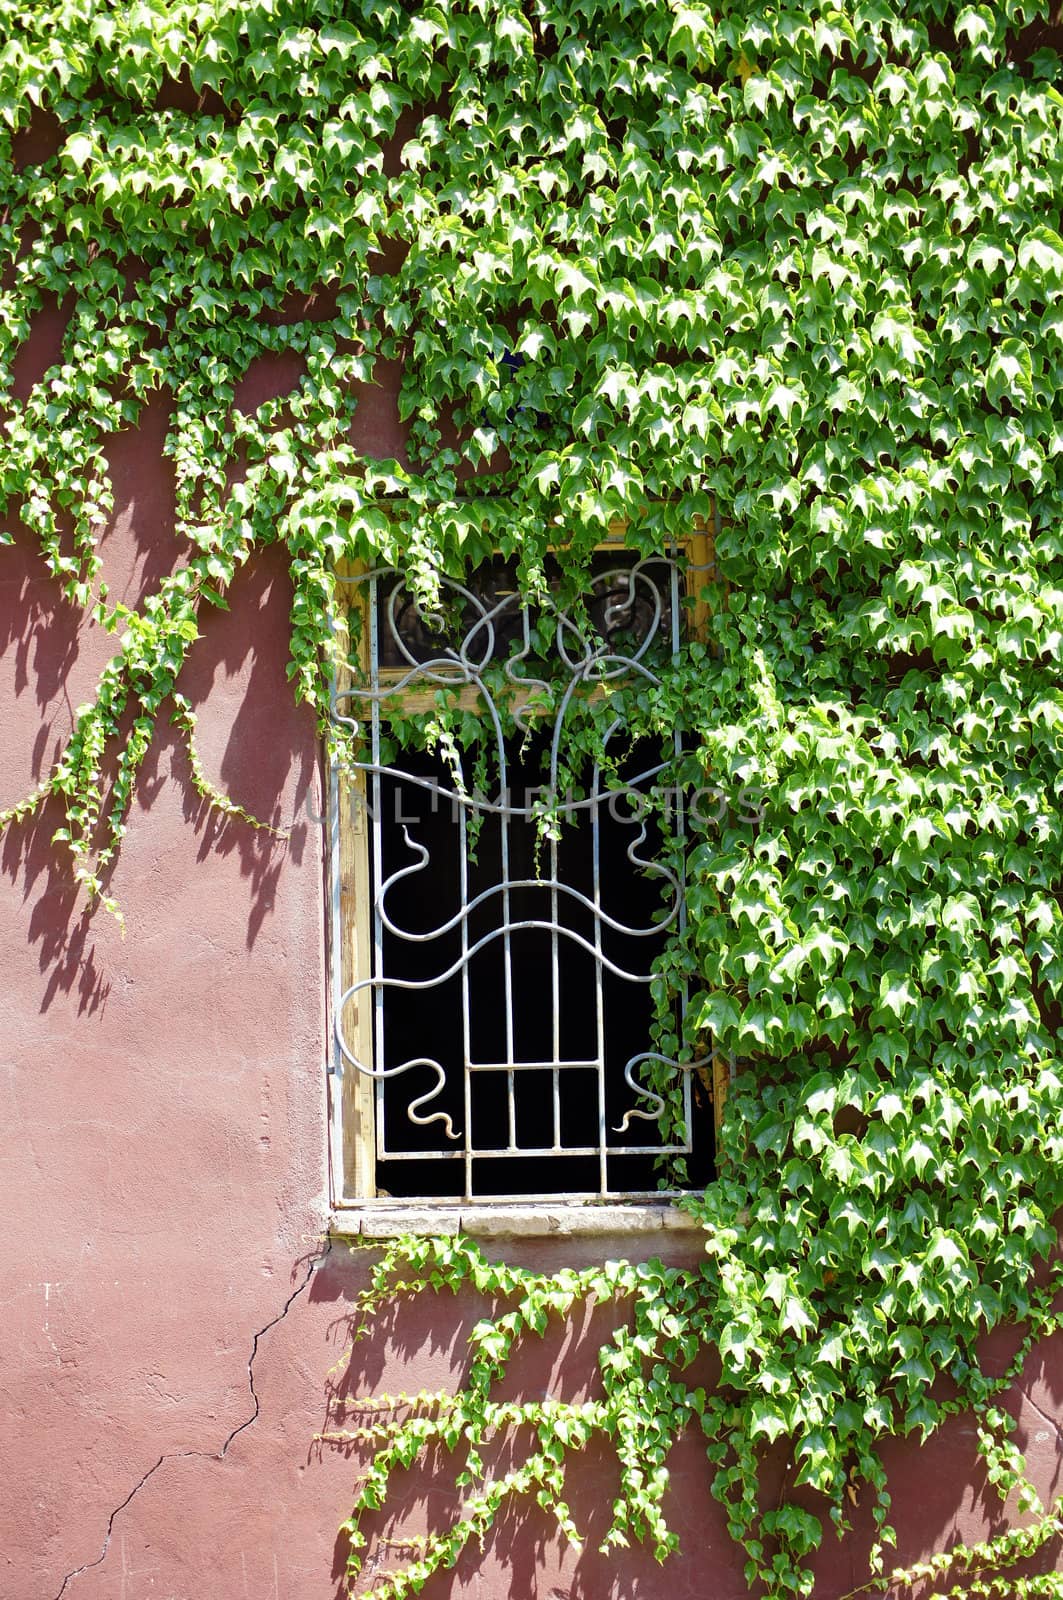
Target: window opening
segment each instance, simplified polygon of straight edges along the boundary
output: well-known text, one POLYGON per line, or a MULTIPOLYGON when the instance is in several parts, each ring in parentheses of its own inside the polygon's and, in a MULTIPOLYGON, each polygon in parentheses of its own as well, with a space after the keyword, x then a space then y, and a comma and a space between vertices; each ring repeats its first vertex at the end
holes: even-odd
POLYGON ((657 668, 681 646, 684 582, 680 558, 648 560, 615 549, 596 552, 585 605, 564 613, 556 604, 557 572, 547 569, 551 597, 536 610, 520 602, 514 564, 497 557, 462 583, 443 581, 438 612, 426 616, 395 571, 372 572, 353 580, 363 604, 363 672, 337 690, 337 714, 358 725, 364 745, 354 803, 356 843, 340 864, 354 936, 334 1013, 347 1105, 346 1166, 355 1145, 356 1195, 464 1200, 656 1197, 667 1158, 684 1164, 686 1184, 701 1187, 712 1174, 712 1066, 710 1053, 681 1047, 683 996, 662 1023, 651 996, 652 966, 683 917, 685 798, 665 788, 680 738, 631 740, 621 716, 608 718, 609 689, 634 680, 657 682, 657 668), (431 709, 441 691, 475 714, 484 733, 481 747, 393 750, 388 710, 431 709), (599 758, 574 761, 565 736, 580 697, 604 701, 599 758))

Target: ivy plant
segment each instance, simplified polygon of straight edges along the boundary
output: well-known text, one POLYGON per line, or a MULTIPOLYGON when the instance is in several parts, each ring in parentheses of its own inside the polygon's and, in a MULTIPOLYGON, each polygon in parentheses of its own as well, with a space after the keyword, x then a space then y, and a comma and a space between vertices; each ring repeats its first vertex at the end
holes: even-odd
MULTIPOLYGON (((0 501, 69 598, 114 633, 115 651, 57 763, 4 823, 58 804, 57 842, 89 899, 103 901, 137 777, 160 717, 193 729, 179 680, 204 618, 265 545, 283 545, 293 582, 290 679, 326 724, 339 561, 398 564, 421 593, 494 549, 518 556, 530 591, 553 547, 576 587, 605 528, 619 517, 647 553, 719 511, 708 642, 665 673, 646 722, 691 729, 684 781, 758 790, 763 805, 727 808, 694 852, 686 931, 661 965, 661 982, 691 985, 693 1022, 739 1063, 714 1184, 688 1202, 706 1231, 697 1270, 618 1264, 549 1279, 489 1265, 469 1243, 401 1240, 381 1258, 370 1296, 470 1283, 510 1304, 478 1328, 465 1387, 378 1431, 350 1530, 356 1567, 359 1516, 432 1441, 465 1451, 466 1509, 389 1587, 413 1592, 518 1494, 543 1500, 574 1535, 563 1494, 565 1466, 594 1434, 614 1442, 622 1473, 610 1543, 646 1538, 663 1558, 674 1543, 662 1511, 669 1447, 681 1428, 700 1427, 751 1582, 772 1596, 809 1593, 808 1560, 827 1521, 844 1526, 853 1485, 869 1484, 890 1542, 880 1442, 890 1432, 927 1436, 958 1407, 976 1408, 989 1475, 1032 1523, 956 1557, 963 1593, 1058 1594, 1058 1580, 993 1575, 1058 1531, 1058 1513, 1036 1504, 978 1349, 985 1331, 1017 1321, 1028 1343, 1055 1327, 1054 1217, 1063 1201, 1063 1085, 1056 1050, 1063 984, 1060 815, 1063 450, 1063 97, 1055 15, 1031 0, 803 0, 433 0, 39 0, 0 0, 0 501), (177 515, 173 569, 136 610, 112 603, 98 544, 114 502, 103 449, 153 401, 166 406, 177 515), (601 1349, 602 1398, 581 1407, 508 1405, 491 1395, 518 1342, 586 1296, 617 1303, 617 1332, 601 1349), (404 458, 371 459, 358 446, 358 403, 391 363, 400 363, 404 458), (781 1439, 824 1514, 758 1500, 759 1455, 781 1439), (12 383, 39 318, 58 304, 66 321, 60 355, 16 403, 12 383), (283 352, 301 363, 292 392, 250 411, 237 400, 253 361, 283 352), (500 1425, 533 1437, 525 1461, 503 1479, 483 1478, 477 1441, 500 1425), (723 1363, 712 1393, 688 1385, 685 1370, 707 1343, 723 1363)), ((196 783, 213 802, 238 809, 195 762, 196 783)))

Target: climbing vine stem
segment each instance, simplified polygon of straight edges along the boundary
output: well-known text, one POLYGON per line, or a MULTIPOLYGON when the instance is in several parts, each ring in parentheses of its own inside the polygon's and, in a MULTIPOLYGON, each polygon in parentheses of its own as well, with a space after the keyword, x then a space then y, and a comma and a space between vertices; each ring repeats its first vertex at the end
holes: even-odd
MULTIPOLYGON (((876 0, 447 0, 405 5, 373 0, 0 0, 0 349, 2 541, 31 540, 69 600, 114 633, 115 651, 56 764, 0 824, 59 807, 56 841, 90 900, 101 896, 158 719, 193 727, 179 679, 204 621, 267 544, 286 551, 293 585, 290 679, 327 725, 337 562, 401 565, 418 593, 498 548, 534 590, 551 546, 575 590, 604 529, 621 518, 639 550, 665 549, 715 506, 721 515, 705 649, 691 647, 640 709, 647 725, 689 730, 686 781, 756 787, 764 805, 728 811, 696 842, 685 924, 660 972, 693 988, 690 1022, 740 1063, 713 1186, 688 1202, 705 1227, 706 1257, 696 1270, 622 1264, 549 1279, 488 1265, 467 1243, 402 1240, 383 1255, 370 1296, 472 1283, 509 1304, 477 1328, 465 1387, 381 1435, 349 1529, 357 1561, 359 1515, 432 1440, 462 1451, 469 1496, 453 1529, 432 1538, 388 1592, 411 1593, 516 1495, 547 1502, 568 1535, 564 1466, 593 1434, 614 1443, 623 1467, 610 1544, 644 1538, 662 1558, 674 1545, 664 1514, 668 1450, 682 1428, 702 1429, 731 1532, 746 1548, 750 1581, 774 1596, 805 1593, 823 1519, 795 1501, 764 1509, 756 1482, 762 1450, 786 1440, 799 1484, 844 1528, 853 1484, 870 1484, 884 1545, 892 1538, 879 1444, 887 1433, 930 1435, 959 1406, 976 1410, 989 1475, 1047 1537, 1057 1525, 1033 1498, 978 1341, 1005 1321, 1038 1338, 1055 1329, 1054 1219, 1063 1199, 1058 1032, 1063 981, 1060 808, 1063 450, 1057 397, 1063 380, 1063 124, 1058 23, 1046 5, 876 0), (111 602, 99 540, 114 509, 106 446, 153 405, 165 411, 176 508, 172 570, 136 609, 111 602), (617 1304, 617 1330, 600 1352, 601 1395, 585 1406, 516 1408, 491 1397, 511 1352, 581 1296, 617 1304), (524 1462, 499 1479, 480 1475, 477 1440, 503 1425, 532 1439, 524 1462), (399 370, 394 460, 373 455, 365 403, 399 370), (247 380, 283 356, 290 392, 252 407, 247 380), (704 1345, 719 1351, 720 1382, 705 1392, 683 1376, 704 1345), (64 324, 56 359, 33 370, 42 318, 64 324)), ((1042 1537, 1021 1531, 964 1555, 967 1593, 1004 1593, 991 1567, 1042 1537)), ((193 754, 198 792, 238 816, 193 754)), ((1058 1593, 1050 1578, 1014 1579, 1010 1593, 1058 1593)))

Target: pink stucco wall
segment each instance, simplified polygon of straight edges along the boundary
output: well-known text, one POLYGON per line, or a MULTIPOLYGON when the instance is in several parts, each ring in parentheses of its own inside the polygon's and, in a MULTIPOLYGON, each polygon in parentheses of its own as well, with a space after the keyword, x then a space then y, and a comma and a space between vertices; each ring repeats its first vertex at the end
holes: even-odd
MULTIPOLYGON (((0 1186, 5 1224, 0 1351, 0 1593, 24 1600, 334 1600, 345 1551, 335 1532, 349 1504, 360 1458, 316 1442, 338 1395, 437 1387, 458 1375, 476 1303, 448 1299, 394 1307, 358 1347, 349 1376, 337 1367, 367 1256, 327 1244, 323 1068, 325 980, 322 837, 306 813, 320 811, 321 768, 311 718, 293 707, 284 674, 289 586, 281 553, 271 550, 233 585, 231 614, 210 613, 181 685, 200 712, 199 743, 206 769, 254 812, 292 831, 287 843, 217 819, 195 797, 182 745, 162 728, 149 756, 112 886, 128 921, 126 937, 105 914, 88 919, 49 840, 54 813, 0 838, 0 1186)), ((615 1492, 616 1465, 589 1456, 573 1474, 571 1505, 592 1536, 582 1553, 564 1547, 537 1508, 506 1516, 487 1545, 425 1589, 426 1599, 735 1600, 747 1592, 709 1487, 703 1452, 692 1438, 675 1451, 670 1509, 684 1549, 664 1570, 639 1550, 609 1561, 593 1552, 615 1492)), ((110 640, 68 608, 24 535, 0 555, 0 808, 19 798, 49 766, 109 652, 110 640)), ((170 475, 161 453, 166 411, 161 402, 107 450, 118 504, 102 548, 111 595, 133 605, 176 560, 170 475)), ((997 1511, 975 1466, 973 1429, 961 1420, 927 1446, 899 1443, 888 1455, 904 1559, 992 1525, 997 1511)), ((1036 1351, 1014 1403, 1042 1490, 1058 1489, 1063 1342, 1036 1351)), ((594 1381, 594 1323, 583 1316, 525 1354, 518 1379, 527 1394, 573 1393, 594 1381)), ((430 1525, 456 1503, 445 1473, 421 1470, 399 1483, 398 1516, 381 1521, 365 1580, 400 1557, 402 1535, 430 1525)), ((816 1595, 835 1600, 865 1579, 866 1532, 824 1552, 816 1595)), ((363 409, 364 444, 383 453, 398 445, 393 397, 383 391, 363 409)), ((558 1267, 631 1242, 514 1246, 518 1258, 558 1267)), ((24 384, 53 357, 63 318, 45 314, 20 369, 24 384)), ((248 404, 294 380, 282 364, 256 369, 242 396, 248 404)), ((765 1467, 769 1492, 783 1490, 782 1462, 765 1467)))

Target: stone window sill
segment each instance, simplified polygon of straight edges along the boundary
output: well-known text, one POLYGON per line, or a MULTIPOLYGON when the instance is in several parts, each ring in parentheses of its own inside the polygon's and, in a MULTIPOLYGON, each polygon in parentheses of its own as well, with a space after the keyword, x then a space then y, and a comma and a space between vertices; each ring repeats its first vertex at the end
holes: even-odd
POLYGON ((336 1238, 389 1239, 405 1233, 432 1235, 464 1233, 475 1238, 587 1238, 622 1235, 655 1236, 696 1233, 701 1226, 695 1218, 668 1202, 634 1204, 546 1202, 490 1205, 437 1205, 383 1202, 333 1211, 331 1231, 336 1238))

